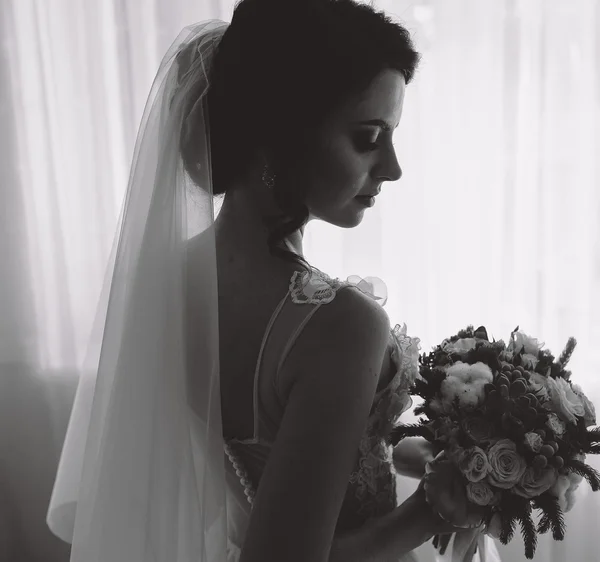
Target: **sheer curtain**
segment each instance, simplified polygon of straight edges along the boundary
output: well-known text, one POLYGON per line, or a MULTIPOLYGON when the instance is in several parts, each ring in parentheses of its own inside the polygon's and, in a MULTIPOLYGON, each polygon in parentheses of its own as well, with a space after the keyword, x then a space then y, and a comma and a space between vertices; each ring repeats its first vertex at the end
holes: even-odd
POLYGON ((0 9, 1 56, 0 61, 0 339, 0 562, 67 562, 69 547, 51 535, 44 520, 77 383, 77 368, 86 350, 86 345, 124 193, 137 129, 150 86, 164 52, 185 25, 210 18, 230 19, 233 4, 211 0, 193 0, 73 2, 69 0, 1 0, 0 9))
MULTIPOLYGON (((366 211, 362 226, 348 231, 312 222, 307 229, 305 247, 308 259, 333 275, 380 275, 391 293, 387 307, 393 322, 405 321, 427 348, 468 323, 486 324, 496 338, 505 337, 518 324, 559 352, 570 334, 580 341, 571 365, 578 380, 600 405, 599 361, 594 344, 600 336, 600 158, 600 8, 595 0, 379 0, 376 4, 408 24, 424 60, 414 83, 408 88, 403 119, 395 140, 404 175, 399 183, 386 185, 375 207, 366 211)), ((231 18, 232 0, 127 0, 81 3, 64 0, 4 0, 0 7, 2 46, 0 62, 0 467, 0 561, 67 561, 69 549, 45 529, 45 513, 77 381, 77 367, 83 355, 124 191, 138 121, 159 59, 183 25, 212 17, 231 18)), ((600 517, 600 497, 582 484, 578 504, 567 517, 568 533, 563 544, 542 539, 536 559, 557 562, 567 559, 600 560, 599 547, 590 523, 600 517)), ((507 560, 524 560, 520 538, 500 550, 507 560)), ((407 494, 416 482, 400 481, 407 494)), ((425 560, 431 559, 431 548, 421 548, 425 560)))
MULTIPOLYGON (((366 212, 362 226, 351 231, 339 231, 327 225, 314 224, 306 244, 318 265, 337 275, 377 275, 386 281, 390 295, 387 307, 393 322, 406 321, 426 349, 469 324, 486 325, 495 338, 506 338, 515 325, 539 337, 558 354, 571 334, 580 342, 571 363, 576 379, 600 406, 600 359, 597 352, 600 327, 600 4, 595 0, 450 0, 383 0, 378 4, 407 23, 424 58, 414 83, 407 88, 404 113, 394 142, 405 176, 395 185, 385 185, 376 206, 366 212)), ((600 516, 600 497, 582 483, 578 503, 566 517, 567 537, 561 544, 542 538, 536 559, 552 562, 600 560, 600 544, 594 531, 600 516)), ((505 560, 524 561, 522 541, 519 535, 510 546, 500 548, 505 560)), ((600 469, 599 458, 590 458, 591 464, 600 469)), ((401 482, 407 494, 411 483, 401 482)))

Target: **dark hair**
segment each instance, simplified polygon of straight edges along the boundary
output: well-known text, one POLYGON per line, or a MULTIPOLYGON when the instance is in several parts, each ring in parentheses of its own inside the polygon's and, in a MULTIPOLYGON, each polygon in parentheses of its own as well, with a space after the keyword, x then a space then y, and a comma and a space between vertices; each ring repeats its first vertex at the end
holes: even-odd
MULTIPOLYGON (((407 84, 411 81, 419 60, 407 30, 370 6, 350 0, 241 0, 236 6, 231 23, 218 45, 209 75, 210 83, 207 100, 211 139, 211 157, 214 195, 224 194, 233 182, 244 177, 255 163, 260 149, 270 155, 269 163, 277 178, 272 194, 285 215, 267 219, 270 231, 269 242, 271 253, 296 261, 296 255, 276 247, 278 242, 307 223, 308 211, 300 189, 286 189, 287 180, 293 177, 294 168, 314 137, 314 131, 332 111, 349 97, 364 91, 383 69, 393 69, 401 72, 407 84)), ((192 124, 180 143, 185 168, 193 179, 196 168, 194 159, 196 142, 192 124)))

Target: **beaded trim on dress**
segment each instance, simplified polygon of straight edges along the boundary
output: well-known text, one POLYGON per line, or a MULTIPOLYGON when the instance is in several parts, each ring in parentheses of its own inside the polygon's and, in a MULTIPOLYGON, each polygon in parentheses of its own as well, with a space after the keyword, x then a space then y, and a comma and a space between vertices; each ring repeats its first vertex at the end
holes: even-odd
POLYGON ((256 494, 256 491, 253 486, 247 471, 237 457, 228 443, 225 442, 224 449, 235 470, 238 477, 244 489, 244 493, 249 504, 253 505, 254 498, 256 494))

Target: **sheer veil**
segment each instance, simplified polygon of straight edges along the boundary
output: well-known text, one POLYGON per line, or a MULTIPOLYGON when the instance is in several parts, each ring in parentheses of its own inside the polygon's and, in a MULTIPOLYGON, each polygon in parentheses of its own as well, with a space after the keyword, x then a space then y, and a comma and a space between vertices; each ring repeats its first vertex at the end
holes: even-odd
POLYGON ((213 19, 184 29, 165 55, 150 92, 137 139, 127 193, 85 361, 82 370, 47 517, 48 526, 59 538, 72 543, 71 562, 221 562, 226 558, 227 528, 225 473, 220 403, 217 277, 206 92, 213 53, 228 24, 213 19), (184 169, 178 143, 187 119, 194 119, 194 127, 204 127, 204 144, 198 147, 198 168, 194 183, 184 169))

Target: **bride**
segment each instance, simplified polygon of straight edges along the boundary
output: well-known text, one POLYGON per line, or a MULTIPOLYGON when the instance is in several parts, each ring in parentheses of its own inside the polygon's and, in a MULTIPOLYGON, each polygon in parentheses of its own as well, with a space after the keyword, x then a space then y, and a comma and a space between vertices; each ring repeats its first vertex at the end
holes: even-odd
POLYGON ((349 0, 240 0, 229 25, 214 20, 186 28, 165 57, 152 88, 136 146, 126 202, 90 346, 73 409, 48 516, 48 524, 57 535, 72 543, 73 562, 225 562, 412 561, 411 551, 435 535, 461 531, 440 519, 426 501, 422 485, 400 506, 395 491, 396 468, 420 477, 428 454, 426 449, 410 463, 399 449, 392 455, 384 440, 392 422, 411 404, 407 391, 411 369, 401 368, 419 343, 391 325, 372 285, 338 281, 310 266, 303 256, 302 238, 305 225, 315 218, 346 229, 358 226, 384 185, 402 177, 391 137, 401 118, 405 91, 419 62, 407 30, 371 7, 349 0), (214 200, 222 204, 215 221, 214 200))

